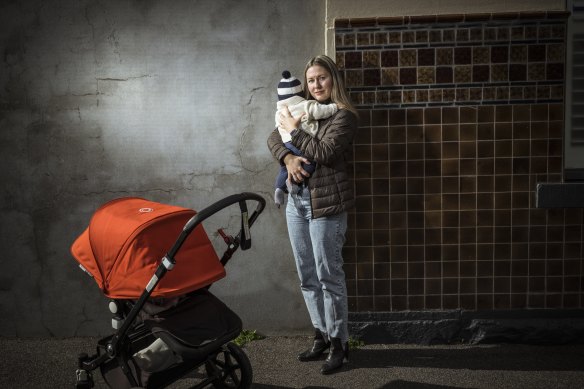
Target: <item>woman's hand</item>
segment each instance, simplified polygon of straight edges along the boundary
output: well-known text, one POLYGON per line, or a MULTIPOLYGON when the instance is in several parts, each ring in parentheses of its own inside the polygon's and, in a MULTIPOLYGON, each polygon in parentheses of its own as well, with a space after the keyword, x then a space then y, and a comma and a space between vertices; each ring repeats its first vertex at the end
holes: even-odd
POLYGON ((288 173, 288 181, 299 183, 303 181, 305 177, 310 177, 310 174, 302 168, 302 163, 310 164, 309 160, 303 157, 292 155, 294 154, 287 154, 283 160, 286 166, 288 173))
POLYGON ((283 129, 289 133, 291 133, 294 129, 298 128, 302 118, 306 114, 304 114, 297 118, 294 118, 291 114, 287 106, 284 107, 279 115, 279 126, 283 129))

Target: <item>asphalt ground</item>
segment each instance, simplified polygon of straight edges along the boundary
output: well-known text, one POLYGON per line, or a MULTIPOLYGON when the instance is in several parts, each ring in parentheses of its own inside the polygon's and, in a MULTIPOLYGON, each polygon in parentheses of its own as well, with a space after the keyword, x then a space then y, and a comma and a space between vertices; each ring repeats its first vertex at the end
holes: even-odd
MULTIPOLYGON (((281 389, 296 388, 315 389, 338 388, 407 389, 483 388, 516 388, 537 389, 566 388, 575 389, 584 388, 584 345, 539 346, 529 345, 443 345, 431 346, 409 345, 366 345, 350 352, 350 362, 335 374, 324 376, 318 372, 323 361, 298 362, 295 355, 309 346, 312 340, 309 336, 270 336, 262 340, 257 340, 247 344, 244 348, 251 361, 254 376, 252 389, 281 389)), ((77 353, 84 352, 90 353, 95 350, 97 338, 43 339, 14 339, 0 338, 0 388, 11 389, 74 388, 77 353)), ((172 385, 172 389, 184 389, 198 381, 202 375, 202 369, 172 385)), ((95 375, 96 388, 107 388, 97 371, 95 375)))

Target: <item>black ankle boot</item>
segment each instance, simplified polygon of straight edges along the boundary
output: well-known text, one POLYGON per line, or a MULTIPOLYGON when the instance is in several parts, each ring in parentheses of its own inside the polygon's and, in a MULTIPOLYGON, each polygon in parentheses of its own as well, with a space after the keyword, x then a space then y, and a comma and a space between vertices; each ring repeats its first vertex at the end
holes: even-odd
POLYGON ((348 358, 349 348, 348 343, 342 344, 340 338, 331 338, 331 344, 329 354, 321 368, 321 374, 330 374, 340 368, 343 364, 348 362, 348 358))
POLYGON ((311 348, 303 352, 298 355, 298 360, 303 362, 308 361, 318 360, 323 353, 330 347, 330 343, 325 340, 323 335, 320 330, 316 329, 315 330, 314 342, 311 348))

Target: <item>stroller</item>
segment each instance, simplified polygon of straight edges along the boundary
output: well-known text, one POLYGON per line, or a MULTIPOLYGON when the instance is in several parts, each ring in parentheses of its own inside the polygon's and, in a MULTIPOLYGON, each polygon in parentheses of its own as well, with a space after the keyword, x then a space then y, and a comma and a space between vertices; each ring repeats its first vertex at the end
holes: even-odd
POLYGON ((109 309, 113 315, 112 323, 115 333, 98 341, 95 355, 79 354, 76 375, 76 389, 94 388, 93 371, 99 368, 102 376, 108 386, 115 389, 138 388, 164 388, 204 365, 203 380, 190 388, 201 388, 211 385, 216 388, 249 388, 252 382, 252 369, 249 359, 242 349, 231 341, 239 335, 242 329, 241 319, 208 290, 211 284, 225 276, 225 265, 238 248, 245 250, 251 247, 250 228, 266 206, 263 197, 253 193, 241 193, 226 197, 198 212, 192 210, 133 197, 117 199, 104 204, 94 213, 88 227, 72 245, 71 252, 81 268, 92 277, 106 296, 110 298, 109 309), (241 215, 241 229, 235 237, 229 235, 222 229, 217 230, 228 246, 220 260, 201 224, 204 220, 235 203, 239 204, 241 215), (257 208, 249 216, 247 208, 247 199, 257 202, 257 208))

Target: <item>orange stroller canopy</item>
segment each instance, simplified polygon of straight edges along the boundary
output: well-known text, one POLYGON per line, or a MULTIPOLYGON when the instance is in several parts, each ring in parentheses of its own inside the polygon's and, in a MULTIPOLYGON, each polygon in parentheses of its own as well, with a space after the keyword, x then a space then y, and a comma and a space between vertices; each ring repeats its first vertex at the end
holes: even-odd
MULTIPOLYGON (((94 214, 88 227, 72 245, 71 252, 74 257, 87 272, 91 274, 106 296, 116 299, 138 299, 154 274, 160 262, 178 238, 187 222, 197 213, 193 210, 154 202, 139 198, 121 198, 104 204, 94 214)), ((175 257, 176 265, 173 271, 168 272, 152 292, 151 297, 175 297, 211 284, 225 276, 225 271, 202 225, 198 225, 187 238, 175 257)))

